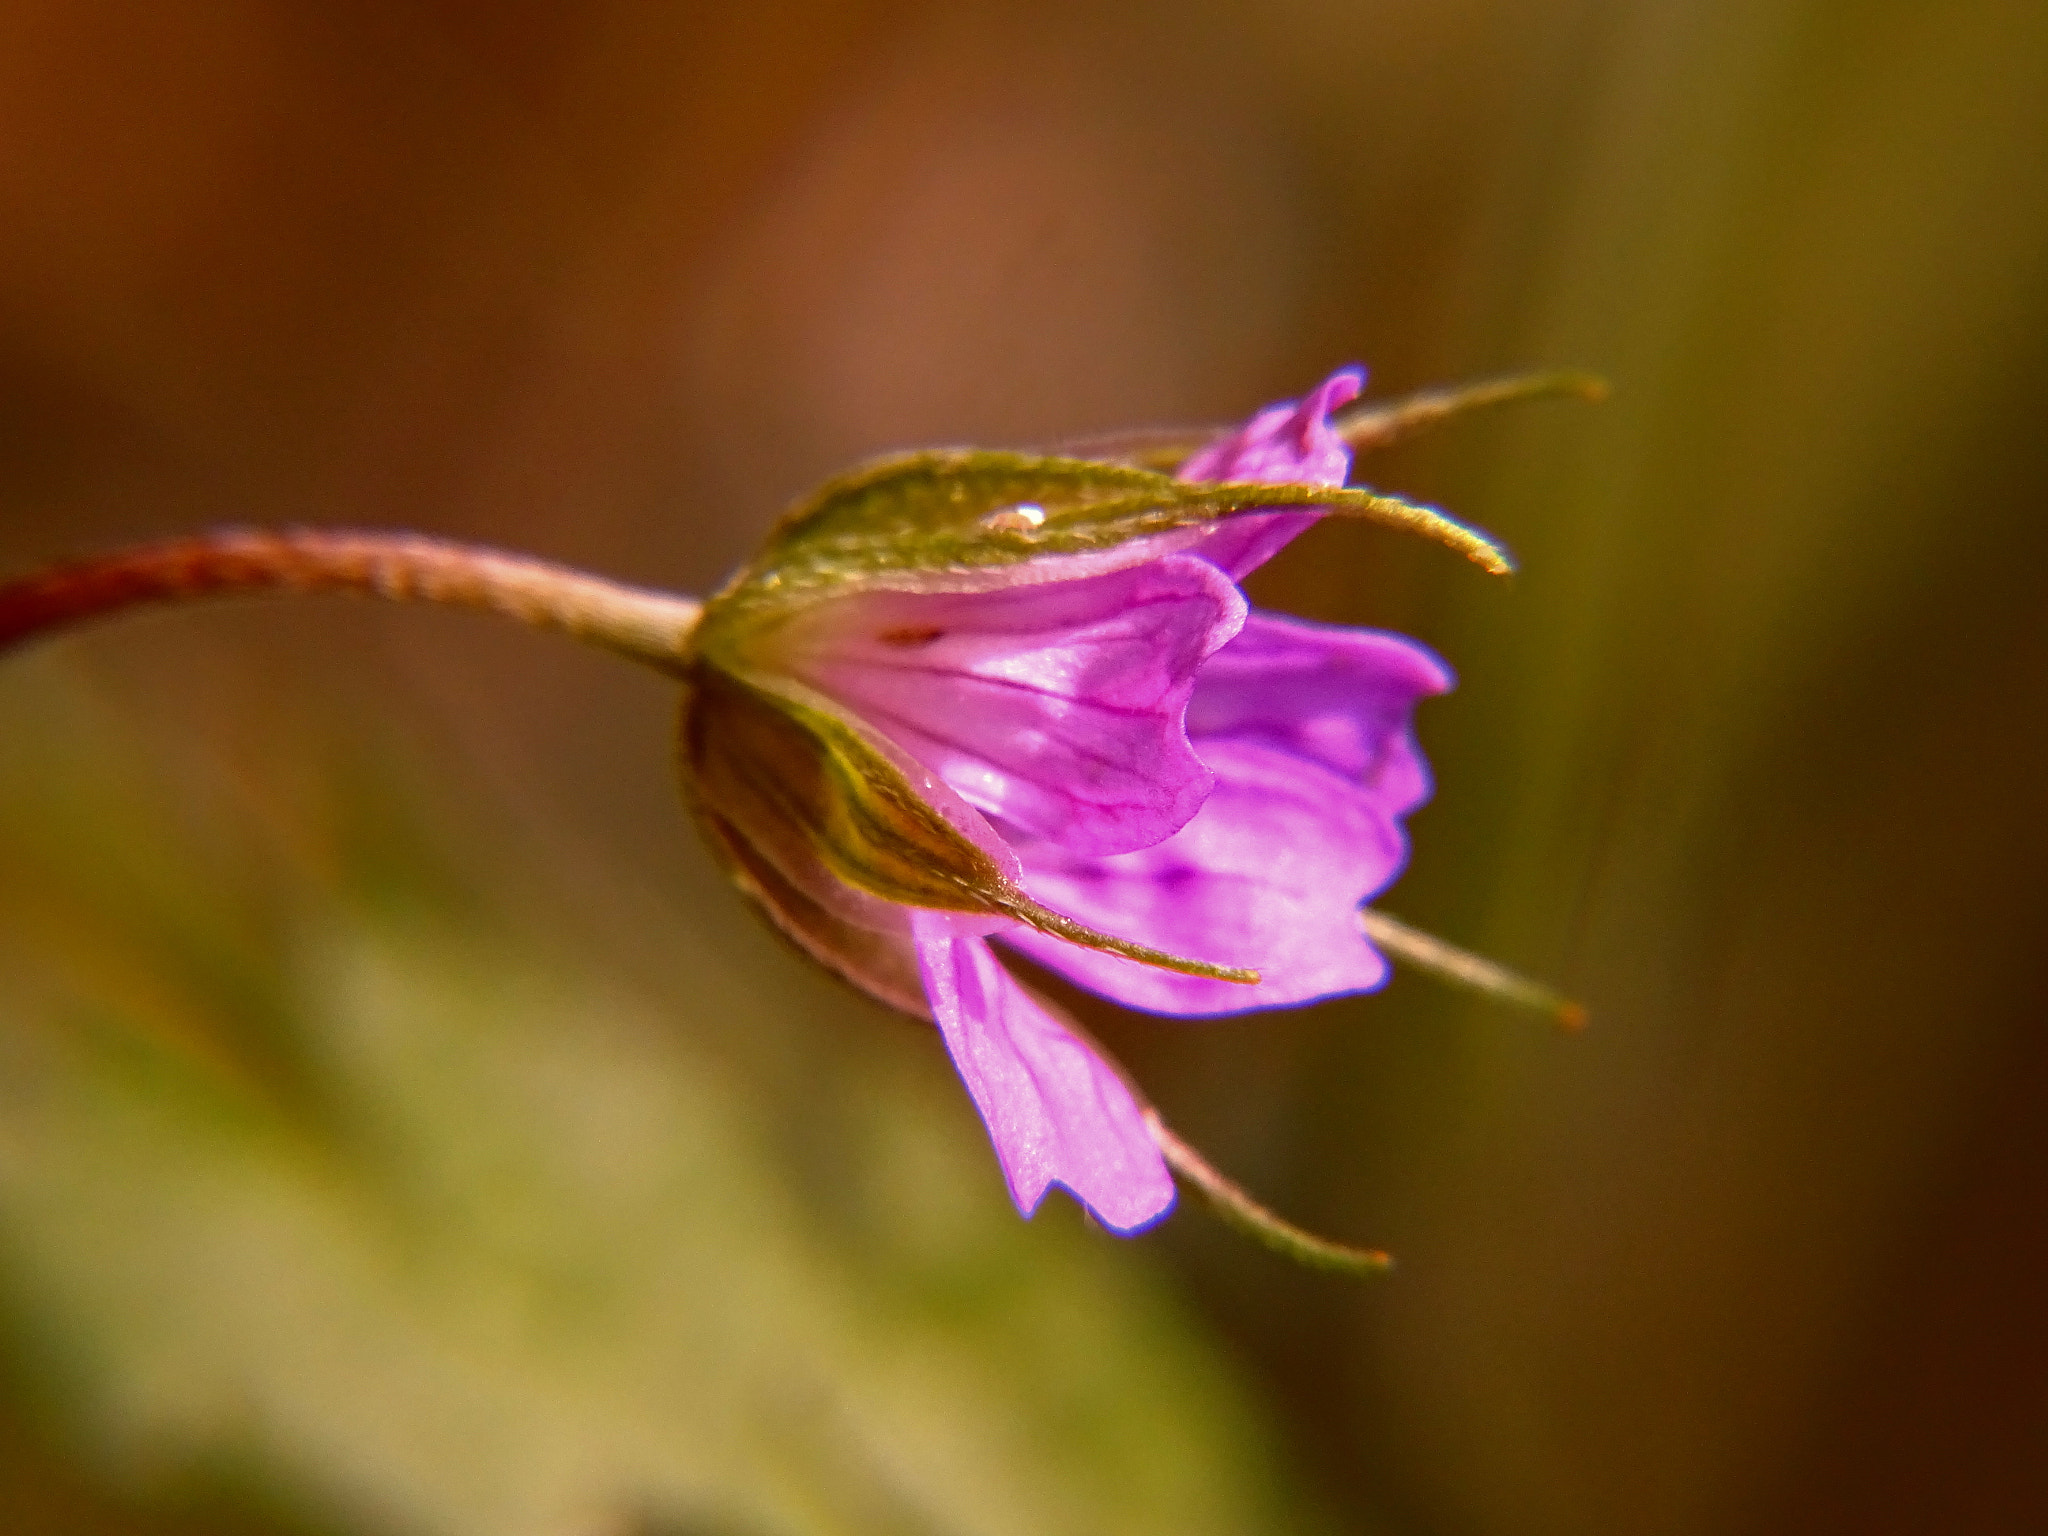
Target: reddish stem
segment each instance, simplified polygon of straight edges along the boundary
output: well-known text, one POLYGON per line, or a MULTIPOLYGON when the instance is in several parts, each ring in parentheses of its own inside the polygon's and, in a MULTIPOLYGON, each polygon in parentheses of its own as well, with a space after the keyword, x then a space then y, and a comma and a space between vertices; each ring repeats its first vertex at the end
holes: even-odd
POLYGON ((228 529, 134 547, 49 568, 0 587, 0 651, 71 625, 145 605, 247 593, 346 593, 482 609, 587 641, 669 670, 680 663, 702 607, 692 599, 625 585, 536 559, 412 534, 358 530, 228 529))

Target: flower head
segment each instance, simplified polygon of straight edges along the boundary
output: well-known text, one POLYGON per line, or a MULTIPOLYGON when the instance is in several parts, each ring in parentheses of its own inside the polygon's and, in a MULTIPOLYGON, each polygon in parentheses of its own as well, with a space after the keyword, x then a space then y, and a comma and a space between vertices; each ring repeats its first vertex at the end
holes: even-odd
POLYGON ((956 451, 883 460, 830 485, 784 520, 761 556, 708 603, 696 637, 682 729, 684 771, 710 842, 781 931, 870 996, 934 1021, 988 1129, 1018 1208, 1027 1214, 1059 1183, 1113 1231, 1138 1231, 1171 1208, 1175 1192, 1155 1124, 1120 1073, 1058 1010, 1006 970, 993 945, 1006 946, 1119 1003, 1160 1013, 1203 1017, 1377 988, 1388 969, 1359 928, 1357 908, 1396 876, 1406 854, 1401 818, 1428 795, 1428 774, 1409 730, 1414 703, 1451 685, 1446 668, 1416 643, 1388 634, 1315 625, 1249 609, 1236 583, 1323 515, 1349 512, 1422 526, 1499 567, 1498 549, 1436 513, 1344 486, 1351 453, 1329 418, 1360 391, 1360 374, 1344 370, 1302 400, 1272 407, 1183 459, 1175 477, 1129 461, 956 451))
POLYGON ((1323 515, 1362 516, 1428 533, 1497 572, 1510 567, 1496 544, 1434 510, 1345 485, 1352 447, 1380 446, 1469 408, 1552 393, 1600 398, 1605 385, 1580 374, 1531 375, 1349 411, 1362 375, 1352 369, 1232 430, 1105 439, 1063 456, 944 450, 881 459, 827 485, 781 521, 761 553, 706 604, 506 552, 383 529, 222 529, 116 550, 0 582, 0 651, 139 606, 238 594, 334 592, 478 608, 572 636, 682 678, 684 783, 712 848, 785 936, 874 999, 935 1022, 988 1128, 1017 1205, 1028 1215, 1057 1182, 1115 1231, 1138 1231, 1172 1205, 1171 1168, 1197 1184, 1225 1217, 1304 1261, 1352 1270, 1384 1267, 1385 1257, 1315 1239, 1262 1210, 1169 1131, 1104 1055, 1001 964, 992 940, 1132 1008, 1189 1017, 1281 1006, 1379 986, 1387 965, 1368 940, 1448 979, 1580 1025, 1584 1013, 1554 993, 1361 904, 1395 877, 1406 853, 1401 818, 1428 794, 1428 775, 1408 730, 1415 702, 1450 685, 1436 658, 1398 635, 1312 625, 1249 610, 1236 583, 1323 515))

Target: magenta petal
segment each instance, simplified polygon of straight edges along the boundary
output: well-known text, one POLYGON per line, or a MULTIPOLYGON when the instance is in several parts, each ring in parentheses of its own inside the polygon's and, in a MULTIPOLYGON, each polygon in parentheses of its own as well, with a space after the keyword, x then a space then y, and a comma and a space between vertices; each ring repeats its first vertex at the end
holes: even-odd
POLYGON ((1033 897, 1084 922, 1174 954, 1261 970, 1261 984, 1251 987, 1177 975, 1019 930, 1004 931, 1003 940, 1089 988, 1136 1008, 1181 1015, 1231 1013, 1375 988, 1385 979, 1385 964, 1358 931, 1355 908, 1394 880, 1407 855, 1400 818, 1426 798, 1430 779, 1409 727, 1414 702, 1449 686, 1449 674, 1427 650, 1393 635, 1314 625, 1253 612, 1241 633, 1206 665, 1189 708, 1189 733, 1218 780, 1201 812, 1178 834, 1155 847, 1114 857, 1090 858, 1034 841, 1015 844, 1033 897))
POLYGON ((923 982, 944 1042, 991 1136, 1014 1201, 1022 1214, 1031 1216, 1053 1183, 1069 1189, 1106 1228, 1131 1233, 1159 1220, 1175 1202, 1174 1182, 1128 1088, 1106 1064, 1004 970, 983 938, 958 937, 929 913, 914 911, 911 918, 923 982))
POLYGON ((1181 975, 1059 941, 1023 928, 1002 931, 1002 940, 1079 984, 1131 1007, 1186 1017, 1295 1005, 1322 997, 1377 988, 1385 979, 1386 965, 1358 931, 1356 907, 1392 879, 1405 859, 1405 837, 1368 791, 1323 767, 1256 744, 1224 742, 1208 752, 1218 783, 1205 807, 1182 832, 1152 848, 1107 858, 1087 858, 1037 842, 1018 845, 1032 897, 1081 921, 1177 955, 1259 969, 1263 980, 1254 987, 1181 975))
MULTIPOLYGON (((1329 426, 1328 415, 1357 396, 1363 386, 1363 371, 1347 367, 1299 401, 1267 407, 1244 426, 1194 455, 1178 471, 1181 480, 1343 485, 1351 468, 1351 450, 1329 426)), ((1293 512, 1244 515, 1228 519, 1191 548, 1237 580, 1261 565, 1323 514, 1293 512)))
POLYGON ((1409 728, 1413 707, 1421 698, 1446 692, 1454 683, 1449 669, 1420 644, 1387 632, 1320 625, 1253 610, 1236 638, 1205 665, 1188 709, 1188 732, 1206 756, 1205 743, 1224 740, 1262 743, 1284 753, 1324 765, 1371 790, 1382 813, 1399 816, 1421 804, 1429 796, 1430 776, 1409 728))
POLYGON ((867 593, 826 604, 791 627, 790 665, 939 776, 962 800, 1024 832, 1081 851, 1114 852, 1158 842, 1191 818, 1209 791, 1211 775, 1188 742, 1182 719, 1200 666, 1237 632, 1246 609, 1237 589, 1208 561, 1177 555, 1075 580, 1042 582, 972 593, 867 593))

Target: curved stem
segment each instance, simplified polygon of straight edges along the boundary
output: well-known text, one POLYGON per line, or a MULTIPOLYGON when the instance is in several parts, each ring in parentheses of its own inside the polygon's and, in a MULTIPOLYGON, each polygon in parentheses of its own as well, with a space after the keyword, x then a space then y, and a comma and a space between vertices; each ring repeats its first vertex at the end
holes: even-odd
POLYGON ((407 533, 367 530, 286 528, 277 530, 227 529, 143 545, 63 564, 0 586, 0 650, 82 623, 142 606, 237 594, 334 592, 465 607, 497 613, 534 627, 556 631, 662 669, 676 671, 685 657, 702 605, 693 599, 623 584, 529 557, 407 533))

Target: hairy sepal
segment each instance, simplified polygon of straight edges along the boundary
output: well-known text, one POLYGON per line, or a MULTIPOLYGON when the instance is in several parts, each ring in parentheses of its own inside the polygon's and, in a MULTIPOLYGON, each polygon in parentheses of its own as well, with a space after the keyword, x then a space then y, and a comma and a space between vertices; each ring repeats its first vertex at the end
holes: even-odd
POLYGON ((783 679, 742 678, 717 667, 699 667, 694 675, 684 742, 698 793, 708 810, 746 829, 751 842, 769 845, 788 841, 808 851, 833 878, 884 903, 1000 916, 1002 896, 1015 882, 993 854, 952 826, 861 727, 809 690, 783 679))
MULTIPOLYGON (((1221 980, 1256 983, 1258 973, 1169 955, 1098 932, 1041 906, 1023 893, 1015 859, 972 810, 934 780, 915 783, 886 742, 801 683, 775 676, 743 676, 700 662, 693 670, 683 729, 684 766, 701 817, 738 835, 723 851, 750 877, 745 882, 764 905, 774 902, 776 881, 748 866, 751 851, 795 891, 805 884, 797 865, 812 859, 855 898, 966 915, 989 931, 1014 922, 1148 964, 1221 980)), ((802 942, 817 935, 817 924, 800 920, 801 935, 778 916, 778 925, 802 942)))
POLYGON ((797 886, 735 826, 713 813, 700 810, 698 823, 708 846, 737 887, 786 941, 845 983, 889 1009, 928 1021, 931 1013, 918 974, 915 952, 907 938, 857 925, 797 886))
MULTIPOLYGON (((772 613, 860 589, 967 590, 983 581, 1033 579, 1019 568, 1035 560, 1112 553, 1146 540, 1245 513, 1311 509, 1397 524, 1436 538, 1492 569, 1506 569, 1506 558, 1490 540, 1439 512, 1370 491, 1321 485, 1184 482, 1151 470, 1088 460, 985 450, 933 450, 880 459, 829 482, 783 517, 758 556, 709 604, 699 644, 717 647, 772 613)), ((1150 557, 1142 545, 1131 557, 1150 557)))

